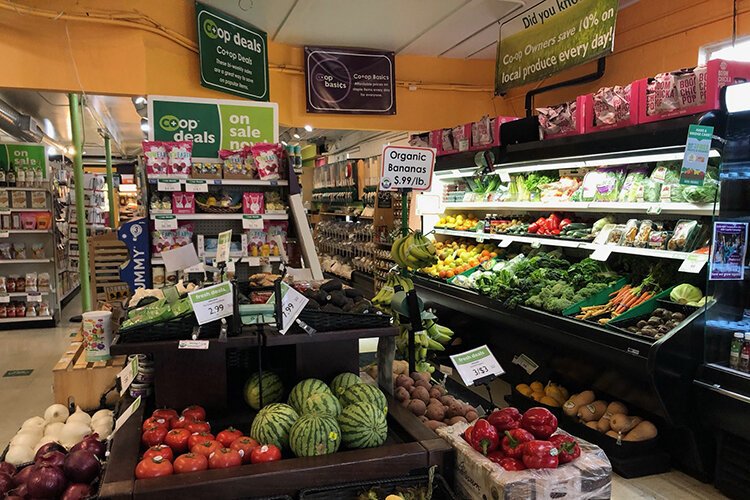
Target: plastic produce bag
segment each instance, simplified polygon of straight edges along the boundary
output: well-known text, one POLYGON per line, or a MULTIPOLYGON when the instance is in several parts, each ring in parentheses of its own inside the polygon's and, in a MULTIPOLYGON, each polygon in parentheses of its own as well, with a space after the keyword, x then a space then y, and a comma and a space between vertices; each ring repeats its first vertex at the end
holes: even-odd
POLYGON ((639 190, 643 184, 644 179, 648 176, 648 166, 638 166, 628 172, 617 199, 620 202, 637 202, 639 190))
POLYGON ((598 169, 599 175, 596 190, 594 197, 595 201, 616 201, 625 178, 625 169, 621 167, 610 167, 598 169))

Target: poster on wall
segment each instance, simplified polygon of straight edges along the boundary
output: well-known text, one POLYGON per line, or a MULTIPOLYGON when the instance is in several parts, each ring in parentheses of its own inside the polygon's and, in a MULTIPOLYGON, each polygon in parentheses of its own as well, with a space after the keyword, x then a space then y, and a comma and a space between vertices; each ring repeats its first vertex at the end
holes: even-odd
POLYGON ((614 46, 615 24, 620 0, 542 0, 501 25, 496 60, 495 94, 502 94, 512 88, 544 79, 558 72, 610 54, 614 46))
POLYGON ((748 223, 744 222, 714 222, 711 257, 710 262, 710 280, 744 280, 744 265, 746 256, 748 223))
POLYGON ((395 53, 372 50, 305 46, 306 107, 308 113, 378 114, 387 115, 396 114, 395 74, 395 53))
POLYGON ((269 86, 267 44, 267 33, 245 22, 210 6, 197 2, 195 6, 199 49, 201 85, 207 88, 255 100, 269 101, 269 86))
POLYGON ((217 159, 219 149, 236 150, 252 143, 265 142, 278 143, 278 104, 271 103, 161 96, 148 96, 148 113, 150 125, 149 139, 160 141, 193 141, 192 156, 198 159, 217 159))
POLYGON ((45 146, 40 144, 26 143, 4 143, 0 145, 0 164, 4 169, 16 172, 20 170, 26 171, 27 175, 31 172, 36 179, 41 180, 47 178, 47 158, 45 146))

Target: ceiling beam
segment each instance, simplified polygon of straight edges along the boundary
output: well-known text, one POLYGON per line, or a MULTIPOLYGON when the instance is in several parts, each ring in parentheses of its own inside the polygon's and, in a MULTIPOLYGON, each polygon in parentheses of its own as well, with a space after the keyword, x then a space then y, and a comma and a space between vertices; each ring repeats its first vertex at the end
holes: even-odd
POLYGON ((297 5, 299 0, 295 0, 291 6, 279 25, 276 29, 272 37, 272 41, 275 41, 282 28, 283 28, 293 11, 297 5))

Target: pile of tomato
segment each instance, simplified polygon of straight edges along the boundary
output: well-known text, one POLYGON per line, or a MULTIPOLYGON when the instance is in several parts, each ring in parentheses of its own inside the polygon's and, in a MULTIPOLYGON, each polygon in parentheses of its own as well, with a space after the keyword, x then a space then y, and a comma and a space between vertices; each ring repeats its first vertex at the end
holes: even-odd
POLYGON ((136 465, 135 473, 136 479, 142 479, 214 469, 235 467, 245 464, 275 461, 281 459, 281 450, 273 444, 262 444, 232 427, 223 430, 214 436, 211 432, 211 426, 206 420, 206 412, 202 407, 195 405, 186 408, 179 414, 173 409, 158 409, 143 423, 141 441, 145 449, 141 461, 136 465))

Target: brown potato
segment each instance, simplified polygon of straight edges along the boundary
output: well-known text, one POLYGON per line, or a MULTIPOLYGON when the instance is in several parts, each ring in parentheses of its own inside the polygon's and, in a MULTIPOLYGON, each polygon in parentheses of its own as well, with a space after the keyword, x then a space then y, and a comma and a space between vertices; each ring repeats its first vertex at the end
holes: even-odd
POLYGON ((456 399, 452 396, 448 395, 445 395, 439 398, 442 404, 443 403, 445 405, 450 405, 456 399))
POLYGON ((442 421, 445 417, 445 411, 443 405, 438 402, 437 404, 431 403, 433 404, 428 405, 426 411, 425 415, 431 420, 435 420, 442 421))
POLYGON ((419 380, 413 384, 417 387, 424 387, 429 393, 429 391, 432 387, 429 382, 427 382, 423 380, 419 380))
POLYGON ((473 422, 478 419, 478 414, 476 411, 472 410, 467 412, 464 416, 469 423, 473 422))
POLYGON ((439 399, 443 395, 437 386, 433 387, 429 389, 429 394, 431 398, 439 399))
POLYGON ((453 425, 459 422, 467 423, 467 419, 465 417, 461 416, 456 416, 451 418, 447 421, 448 425, 453 425))
POLYGON ((412 399, 418 399, 422 401, 425 405, 429 403, 430 397, 428 391, 423 387, 415 387, 414 391, 410 394, 412 399))
POLYGON ((398 401, 410 400, 410 396, 408 391, 405 387, 401 386, 396 389, 395 394, 394 393, 395 397, 398 401))
POLYGON ((450 405, 446 413, 446 418, 452 418, 458 416, 463 416, 463 406, 461 403, 454 400, 450 405))
POLYGON ((408 404, 408 408, 414 415, 419 416, 424 415, 426 411, 426 405, 422 400, 418 399, 412 399, 408 404))
POLYGON ((407 387, 412 386, 414 382, 407 376, 402 374, 397 377, 395 381, 395 385, 398 387, 407 387))

